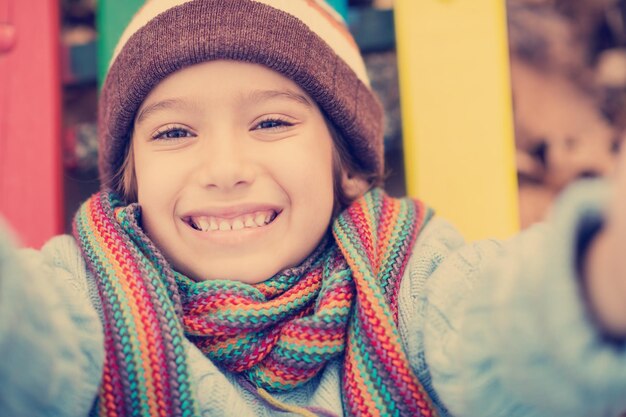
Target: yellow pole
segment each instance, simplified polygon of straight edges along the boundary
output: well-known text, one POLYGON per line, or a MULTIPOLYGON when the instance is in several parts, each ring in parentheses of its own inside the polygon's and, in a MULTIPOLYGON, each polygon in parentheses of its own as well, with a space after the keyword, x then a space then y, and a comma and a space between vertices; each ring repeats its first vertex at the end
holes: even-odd
POLYGON ((423 200, 456 226, 470 240, 491 237, 506 238, 519 229, 519 219, 507 40, 505 0, 395 0, 395 19, 400 81, 405 159, 408 193, 423 200))

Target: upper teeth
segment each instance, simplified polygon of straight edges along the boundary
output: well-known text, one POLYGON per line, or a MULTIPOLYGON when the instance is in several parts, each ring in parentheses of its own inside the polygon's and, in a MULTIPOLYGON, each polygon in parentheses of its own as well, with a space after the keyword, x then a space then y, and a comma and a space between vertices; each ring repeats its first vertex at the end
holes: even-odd
POLYGON ((270 223, 275 218, 277 214, 274 210, 264 210, 232 218, 222 218, 211 216, 195 216, 190 218, 190 222, 198 229, 204 231, 223 231, 238 230, 246 228, 254 228, 263 226, 270 223))

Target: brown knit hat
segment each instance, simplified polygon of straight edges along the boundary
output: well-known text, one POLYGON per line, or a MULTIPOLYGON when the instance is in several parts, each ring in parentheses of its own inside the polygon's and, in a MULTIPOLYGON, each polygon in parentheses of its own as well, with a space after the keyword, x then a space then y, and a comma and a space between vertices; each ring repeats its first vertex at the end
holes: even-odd
POLYGON ((377 97, 371 90, 363 61, 356 44, 338 15, 321 0, 151 0, 138 11, 123 34, 115 51, 100 97, 99 133, 100 157, 99 165, 102 183, 111 185, 123 162, 131 134, 136 113, 145 98, 158 83, 173 72, 194 64, 217 59, 236 60, 261 64, 291 79, 313 98, 345 139, 351 153, 364 173, 381 174, 383 170, 383 111, 377 97))

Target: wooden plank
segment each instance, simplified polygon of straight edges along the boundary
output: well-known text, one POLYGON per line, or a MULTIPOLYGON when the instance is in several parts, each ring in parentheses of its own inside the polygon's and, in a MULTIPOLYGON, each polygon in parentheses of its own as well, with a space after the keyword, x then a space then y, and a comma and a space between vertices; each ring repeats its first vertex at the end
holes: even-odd
POLYGON ((37 248, 52 236, 62 232, 62 174, 60 138, 61 122, 61 96, 59 54, 60 45, 58 0, 40 0, 35 8, 30 2, 14 0, 3 0, 0 9, 0 21, 14 29, 14 44, 0 52, 0 150, 0 213, 16 231, 24 245, 37 248))
POLYGON ((438 214, 450 220, 470 240, 488 237, 508 237, 519 229, 519 221, 507 39, 505 2, 498 0, 396 0, 395 14, 408 194, 421 198, 436 209, 438 214))
POLYGON ((328 4, 330 4, 343 18, 346 22, 348 19, 348 0, 327 0, 328 4))
POLYGON ((99 0, 97 6, 98 48, 98 72, 100 83, 104 80, 114 49, 123 31, 134 15, 144 3, 144 0, 126 0, 122 1, 116 0, 99 0))

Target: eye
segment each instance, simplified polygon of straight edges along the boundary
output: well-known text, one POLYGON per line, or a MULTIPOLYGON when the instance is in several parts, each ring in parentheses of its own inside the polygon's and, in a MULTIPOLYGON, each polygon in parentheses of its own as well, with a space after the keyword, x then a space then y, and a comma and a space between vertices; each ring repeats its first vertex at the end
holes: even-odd
POLYGON ((153 140, 175 140, 184 138, 189 137, 195 137, 196 135, 191 132, 187 129, 181 126, 167 126, 158 130, 152 137, 153 140))
POLYGON ((289 127, 294 124, 286 120, 279 118, 273 117, 269 118, 263 120, 256 124, 253 130, 277 130, 289 127))

